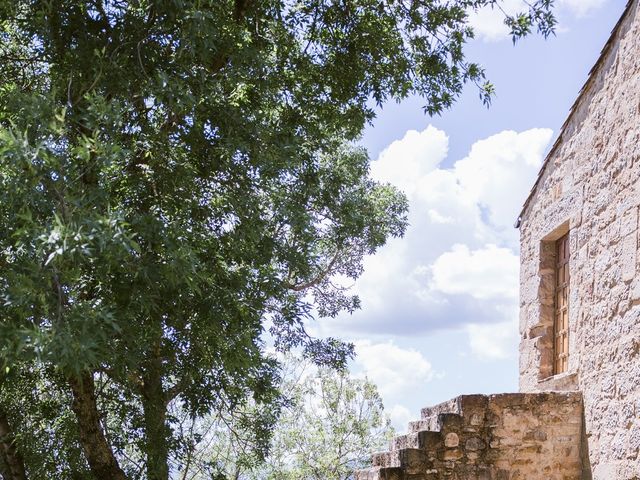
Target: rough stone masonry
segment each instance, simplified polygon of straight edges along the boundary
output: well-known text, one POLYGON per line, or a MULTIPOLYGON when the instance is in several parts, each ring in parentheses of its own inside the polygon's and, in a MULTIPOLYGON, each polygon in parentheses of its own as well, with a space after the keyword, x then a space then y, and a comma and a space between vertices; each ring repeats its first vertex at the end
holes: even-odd
POLYGON ((407 480, 474 479, 483 480, 570 479, 579 479, 581 474, 582 403, 580 393, 550 393, 528 394, 517 393, 493 395, 466 395, 434 407, 422 409, 422 420, 410 423, 410 433, 394 438, 389 451, 373 455, 373 468, 357 472, 356 480, 407 480))
POLYGON ((410 424, 410 433, 394 439, 390 451, 374 455, 372 468, 356 473, 357 480, 434 480, 439 479, 528 480, 640 480, 640 271, 638 267, 640 188, 640 0, 630 1, 572 109, 516 222, 521 231, 520 368, 520 394, 464 396, 422 411, 422 420, 410 424), (559 253, 558 242, 563 241, 563 254, 559 253))
POLYGON ((638 272, 638 208, 640 204, 640 10, 636 0, 630 2, 593 70, 545 164, 521 215, 520 390, 524 392, 559 390, 577 390, 583 394, 587 461, 584 477, 606 480, 640 479, 640 276, 638 272), (570 255, 568 366, 566 373, 554 376, 553 365, 554 340, 553 336, 554 308, 553 242, 562 234, 568 234, 570 255))

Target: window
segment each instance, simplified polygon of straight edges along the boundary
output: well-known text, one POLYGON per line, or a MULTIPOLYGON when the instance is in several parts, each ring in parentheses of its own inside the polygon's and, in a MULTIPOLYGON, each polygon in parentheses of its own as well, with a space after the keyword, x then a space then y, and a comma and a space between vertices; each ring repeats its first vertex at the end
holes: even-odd
POLYGON ((555 242, 555 257, 556 261, 555 268, 554 323, 554 374, 560 374, 566 372, 568 368, 569 346, 568 338, 569 330, 569 285, 570 281, 569 266, 570 251, 569 246, 569 235, 566 234, 555 242))

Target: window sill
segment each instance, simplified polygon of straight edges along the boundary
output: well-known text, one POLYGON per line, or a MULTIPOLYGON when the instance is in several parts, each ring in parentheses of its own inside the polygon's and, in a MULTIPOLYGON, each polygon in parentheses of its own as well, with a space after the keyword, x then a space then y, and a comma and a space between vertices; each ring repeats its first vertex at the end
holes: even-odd
POLYGON ((552 376, 542 380, 538 381, 538 389, 542 391, 574 391, 578 389, 578 374, 575 372, 564 372, 564 373, 552 376))

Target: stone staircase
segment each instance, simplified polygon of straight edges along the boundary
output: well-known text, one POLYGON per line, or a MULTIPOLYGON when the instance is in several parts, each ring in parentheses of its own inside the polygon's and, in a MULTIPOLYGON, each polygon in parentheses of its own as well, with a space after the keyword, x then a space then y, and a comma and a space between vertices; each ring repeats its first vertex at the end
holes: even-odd
POLYGON ((465 395, 435 406, 422 409, 421 420, 409 423, 409 432, 392 439, 389 451, 374 454, 371 468, 356 472, 355 480, 537 480, 578 480, 582 478, 581 444, 582 436, 582 402, 580 393, 544 393, 485 395, 465 395))

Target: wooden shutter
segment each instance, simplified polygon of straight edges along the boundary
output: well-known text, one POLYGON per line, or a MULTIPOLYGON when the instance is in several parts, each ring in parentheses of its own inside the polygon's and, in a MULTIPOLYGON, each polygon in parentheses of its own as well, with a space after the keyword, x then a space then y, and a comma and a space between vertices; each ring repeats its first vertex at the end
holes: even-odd
POLYGON ((567 371, 568 367, 569 347, 569 286, 570 282, 569 265, 570 252, 569 245, 569 235, 567 234, 556 241, 556 279, 555 298, 554 321, 554 374, 559 374, 567 371))

